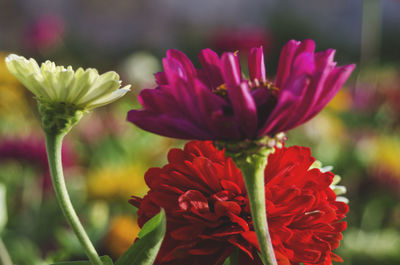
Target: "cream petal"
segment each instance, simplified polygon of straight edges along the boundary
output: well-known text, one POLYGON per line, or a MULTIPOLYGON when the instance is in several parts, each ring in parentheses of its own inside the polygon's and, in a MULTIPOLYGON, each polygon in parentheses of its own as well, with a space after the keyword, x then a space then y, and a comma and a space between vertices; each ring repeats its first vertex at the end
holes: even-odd
POLYGON ((114 92, 116 90, 120 87, 120 83, 117 81, 113 80, 109 80, 102 83, 97 82, 86 95, 79 100, 77 104, 79 105, 83 105, 87 104, 92 101, 94 101, 102 97, 114 92))
POLYGON ((75 74, 75 79, 71 89, 70 96, 69 94, 68 100, 71 102, 79 102, 82 97, 88 93, 92 86, 96 83, 99 76, 97 70, 95 69, 89 68, 82 72, 79 72, 79 76, 75 74))
POLYGON ((88 106, 88 109, 93 109, 102 106, 106 105, 115 101, 122 97, 128 92, 130 91, 130 89, 131 85, 128 85, 124 87, 117 90, 116 90, 109 95, 91 102, 88 106))

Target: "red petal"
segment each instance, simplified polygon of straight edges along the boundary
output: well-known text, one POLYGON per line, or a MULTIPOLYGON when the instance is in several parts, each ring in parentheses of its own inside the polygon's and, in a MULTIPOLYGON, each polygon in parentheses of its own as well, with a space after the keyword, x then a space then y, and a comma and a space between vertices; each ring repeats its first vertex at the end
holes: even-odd
POLYGON ((177 240, 181 240, 183 241, 196 239, 199 234, 204 230, 204 227, 203 226, 195 225, 191 225, 187 226, 184 226, 174 230, 170 232, 171 237, 177 240))
POLYGON ((208 210, 209 208, 207 199, 204 197, 202 193, 196 190, 189 190, 180 196, 178 200, 180 208, 186 211, 191 209, 192 207, 201 210, 208 210))

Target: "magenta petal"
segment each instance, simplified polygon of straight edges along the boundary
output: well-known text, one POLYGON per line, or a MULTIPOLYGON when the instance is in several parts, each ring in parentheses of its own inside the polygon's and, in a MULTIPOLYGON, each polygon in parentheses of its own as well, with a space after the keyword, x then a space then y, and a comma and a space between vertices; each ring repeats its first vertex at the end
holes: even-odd
POLYGON ((155 112, 161 113, 163 112, 170 111, 170 106, 173 106, 177 104, 177 103, 173 97, 170 93, 162 89, 158 88, 159 89, 145 89, 141 91, 138 97, 138 99, 142 106, 146 109, 150 109, 155 112))
POLYGON ((224 110, 219 110, 212 113, 209 123, 210 123, 210 127, 213 128, 214 136, 215 134, 215 139, 226 140, 239 140, 243 139, 243 136, 240 131, 237 123, 234 116, 226 116, 223 111, 224 110))
POLYGON ((283 83, 285 79, 289 76, 292 64, 292 61, 294 57, 297 48, 300 44, 300 42, 294 40, 290 40, 282 49, 279 59, 278 69, 276 77, 275 85, 279 88, 283 86, 283 83))
MULTIPOLYGON (((301 76, 305 74, 308 75, 312 75, 315 70, 315 65, 314 54, 310 53, 302 53, 294 59, 294 63, 293 61, 290 77, 286 79, 288 80, 292 80, 298 76, 301 76)), ((285 81, 280 88, 283 89, 289 85, 285 84, 288 82, 286 81, 285 81)))
POLYGON ((318 103, 319 96, 324 88, 325 82, 332 68, 328 66, 322 72, 318 72, 312 77, 308 86, 305 90, 304 96, 300 100, 299 98, 299 103, 293 111, 293 115, 288 118, 287 122, 284 127, 284 130, 288 130, 293 128, 298 125, 304 123, 301 121, 309 115, 309 114, 318 103))
POLYGON ((289 120, 295 109, 299 103, 299 99, 300 99, 304 96, 304 92, 309 83, 309 78, 307 75, 303 75, 295 80, 291 86, 291 89, 282 90, 279 96, 277 104, 272 112, 268 118, 264 126, 259 130, 258 134, 259 136, 281 132, 284 127, 285 123, 289 120))
POLYGON ((300 54, 305 52, 310 53, 314 53, 315 51, 315 43, 314 41, 310 39, 308 39, 301 41, 300 44, 297 49, 296 52, 295 56, 301 55, 300 54))
MULTIPOLYGON (((318 104, 321 97, 324 97, 323 90, 327 88, 332 90, 332 87, 326 86, 326 80, 334 68, 336 64, 333 60, 333 58, 336 50, 330 49, 324 52, 320 52, 316 53, 314 57, 315 59, 315 69, 313 71, 309 86, 307 88, 304 97, 300 99, 300 103, 297 107, 292 116, 285 126, 285 130, 291 129, 300 124, 304 123, 303 119, 304 120, 312 113, 314 108, 318 104)), ((304 53, 298 57, 296 61, 303 55, 308 53, 304 53)), ((300 61, 299 64, 303 64, 300 61)))
POLYGON ((236 57, 233 53, 224 53, 222 56, 221 60, 222 64, 222 72, 224 80, 227 86, 232 85, 240 85, 241 81, 241 76, 240 67, 236 57))
POLYGON ((333 63, 335 67, 336 63, 334 61, 334 56, 336 52, 334 49, 328 49, 328 50, 323 52, 319 52, 315 53, 315 60, 316 68, 319 69, 326 67, 326 65, 331 64, 333 63))
MULTIPOLYGON (((311 54, 308 56, 314 57, 315 42, 307 38, 305 41, 299 42, 292 40, 287 43, 282 50, 280 56, 277 74, 275 84, 278 88, 282 88, 289 77, 293 75, 292 71, 296 69, 299 65, 297 62, 297 66, 295 66, 296 62, 305 60, 303 59, 298 59, 305 54, 311 54)), ((309 65, 304 65, 300 68, 309 67, 309 65)))
POLYGON ((185 72, 187 76, 191 78, 196 76, 196 70, 192 63, 186 55, 182 52, 177 50, 172 49, 167 51, 167 58, 173 58, 178 61, 179 61, 185 72))
POLYGON ((266 81, 266 72, 265 67, 263 50, 262 46, 257 48, 252 48, 249 53, 248 63, 250 78, 251 81, 255 79, 257 79, 263 82, 266 81))
POLYGON ((218 55, 213 51, 209 49, 203 49, 199 54, 199 59, 206 77, 211 88, 215 88, 225 82, 223 82, 222 73, 220 67, 220 60, 218 55))
POLYGON ((189 116, 192 121, 201 124, 203 123, 202 118, 198 113, 198 109, 199 107, 196 100, 198 96, 196 92, 196 90, 194 84, 188 85, 185 81, 181 80, 179 80, 174 84, 174 88, 170 88, 171 91, 174 91, 174 96, 179 105, 183 106, 182 107, 181 111, 185 111, 185 115, 189 116))
POLYGON ((335 68, 327 79, 325 84, 325 88, 321 95, 317 105, 314 108, 310 115, 306 117, 303 122, 305 122, 310 119, 322 110, 323 107, 333 98, 349 77, 354 69, 356 65, 352 64, 344 66, 335 68))
POLYGON ((243 82, 239 85, 228 85, 227 89, 229 98, 232 104, 234 114, 236 121, 244 134, 247 138, 251 138, 255 137, 257 128, 257 109, 249 88, 247 82, 243 82))
POLYGON ((185 119, 182 117, 175 117, 167 113, 165 114, 156 114, 152 112, 145 110, 132 110, 128 112, 127 120, 133 123, 144 130, 164 136, 169 137, 183 139, 200 139, 202 140, 213 139, 213 137, 210 133, 205 130, 201 129, 190 121, 185 119))
POLYGON ((270 92, 266 89, 264 87, 256 89, 251 92, 253 99, 257 107, 257 108, 266 103, 272 96, 270 92))
POLYGON ((159 72, 155 74, 154 74, 156 81, 157 85, 164 85, 168 84, 168 79, 167 81, 166 74, 163 72, 159 72))
POLYGON ((164 72, 169 84, 174 84, 177 80, 182 79, 187 80, 187 76, 185 71, 181 63, 177 60, 173 58, 163 58, 163 62, 164 72))
POLYGON ((207 124, 208 128, 214 136, 218 139, 236 139, 240 138, 240 134, 238 130, 233 116, 225 115, 224 116, 223 109, 228 107, 228 103, 222 98, 213 93, 204 86, 201 82, 197 82, 196 85, 197 105, 199 106, 198 110, 198 114, 203 117, 203 122, 207 124))

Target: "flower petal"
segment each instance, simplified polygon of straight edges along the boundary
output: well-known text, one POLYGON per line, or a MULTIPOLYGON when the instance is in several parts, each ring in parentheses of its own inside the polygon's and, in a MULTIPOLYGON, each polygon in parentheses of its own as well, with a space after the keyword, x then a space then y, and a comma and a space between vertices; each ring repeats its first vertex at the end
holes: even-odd
POLYGON ((128 112, 127 120, 133 123, 144 130, 145 130, 168 137, 178 138, 183 139, 213 139, 213 136, 208 132, 200 128, 196 125, 190 121, 182 117, 169 116, 168 114, 156 114, 147 110, 132 110, 128 112))
POLYGON ((265 123, 263 127, 259 130, 258 135, 260 136, 268 134, 272 135, 279 132, 283 131, 285 124, 292 114, 300 99, 303 97, 305 89, 306 89, 309 83, 309 77, 306 75, 302 75, 304 76, 299 77, 290 84, 290 89, 282 90, 279 96, 277 104, 265 123))
POLYGON ((203 68, 205 79, 207 79, 208 83, 211 88, 216 88, 225 82, 223 82, 222 73, 220 67, 220 61, 219 57, 215 52, 210 49, 204 49, 200 51, 199 55, 199 59, 201 64, 203 68))
POLYGON ((253 81, 254 79, 258 79, 259 81, 264 82, 266 81, 266 73, 264 60, 263 47, 261 46, 257 48, 252 48, 249 53, 248 64, 250 77, 250 81, 253 81))
POLYGON ((256 105, 254 101, 249 88, 247 82, 240 82, 240 72, 235 56, 231 53, 225 53, 222 57, 223 74, 227 85, 228 96, 231 102, 233 108, 233 112, 236 121, 241 131, 247 138, 251 138, 255 137, 257 128, 257 112, 256 105))

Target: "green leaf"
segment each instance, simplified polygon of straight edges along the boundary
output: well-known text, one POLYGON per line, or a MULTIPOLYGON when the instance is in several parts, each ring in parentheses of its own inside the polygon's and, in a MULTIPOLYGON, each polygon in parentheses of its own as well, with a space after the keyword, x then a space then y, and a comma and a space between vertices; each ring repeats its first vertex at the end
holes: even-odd
POLYGON ((0 184, 0 235, 7 222, 7 215, 6 198, 6 189, 4 185, 2 184, 0 184))
POLYGON ((162 211, 147 222, 145 224, 137 236, 141 239, 151 232, 152 231, 157 228, 157 227, 163 220, 161 219, 165 218, 165 214, 163 210, 162 211))
POLYGON ((149 265, 153 264, 161 245, 163 239, 165 234, 166 226, 166 219, 164 210, 161 210, 161 212, 155 216, 144 225, 138 236, 139 240, 134 243, 117 261, 114 265, 149 265))
POLYGON ((224 265, 238 265, 238 260, 239 250, 236 248, 228 258, 227 257, 223 264, 224 265))
MULTIPOLYGON (((50 265, 93 265, 89 262, 91 261, 68 261, 66 262, 58 262, 50 265)), ((103 263, 103 265, 113 265, 113 263, 112 259, 108 256, 101 256, 100 258, 103 263)))

